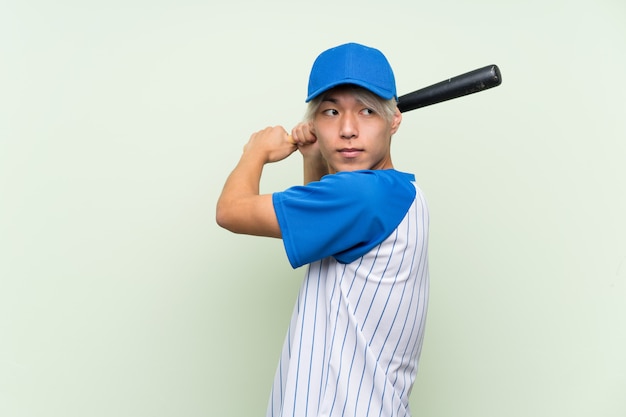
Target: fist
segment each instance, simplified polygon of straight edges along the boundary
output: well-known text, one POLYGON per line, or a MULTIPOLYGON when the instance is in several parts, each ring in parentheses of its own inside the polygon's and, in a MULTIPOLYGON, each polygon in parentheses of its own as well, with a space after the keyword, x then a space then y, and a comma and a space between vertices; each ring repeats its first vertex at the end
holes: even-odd
POLYGON ((256 155, 262 156, 266 163, 270 163, 279 161, 287 157, 297 149, 296 145, 289 141, 289 136, 285 129, 281 126, 268 127, 252 134, 248 142, 244 147, 244 153, 252 153, 256 155))
POLYGON ((304 146, 312 144, 316 142, 317 140, 312 123, 308 122, 302 122, 295 126, 292 130, 290 137, 293 143, 299 146, 304 146))

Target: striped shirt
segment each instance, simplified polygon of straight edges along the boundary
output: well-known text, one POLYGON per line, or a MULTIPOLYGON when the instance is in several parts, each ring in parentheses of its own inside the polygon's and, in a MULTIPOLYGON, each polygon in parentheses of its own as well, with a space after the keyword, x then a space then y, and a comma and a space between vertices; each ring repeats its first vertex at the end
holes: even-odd
MULTIPOLYGON (((294 310, 277 369, 267 410, 267 417, 375 417, 410 417, 409 395, 416 376, 425 325, 429 283, 427 250, 429 217, 423 193, 410 181, 415 195, 396 226, 365 253, 347 262, 342 262, 331 255, 309 263, 294 310)), ((371 201, 364 203, 372 210, 386 212, 390 200, 379 195, 373 208, 371 201)), ((281 229, 288 226, 277 209, 281 229)), ((398 173, 401 182, 405 180, 404 174, 398 173)))

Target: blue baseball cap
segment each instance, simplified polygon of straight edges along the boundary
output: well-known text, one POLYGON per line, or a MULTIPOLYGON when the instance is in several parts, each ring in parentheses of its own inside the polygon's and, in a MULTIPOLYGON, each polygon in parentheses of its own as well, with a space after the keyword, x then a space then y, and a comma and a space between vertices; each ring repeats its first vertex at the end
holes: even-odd
POLYGON ((308 95, 304 102, 308 102, 322 93, 336 86, 344 84, 352 84, 362 87, 387 100, 393 98, 397 99, 395 80, 392 68, 384 55, 377 49, 355 43, 347 43, 327 50, 321 53, 314 62, 309 78, 308 95))

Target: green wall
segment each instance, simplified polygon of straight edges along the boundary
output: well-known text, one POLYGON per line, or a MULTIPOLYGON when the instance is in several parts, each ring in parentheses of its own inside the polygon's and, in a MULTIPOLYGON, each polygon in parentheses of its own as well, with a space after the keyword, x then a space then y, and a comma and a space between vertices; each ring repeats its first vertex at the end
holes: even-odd
MULTIPOLYGON (((497 89, 408 113, 393 145, 395 168, 415 173, 431 208, 431 302, 420 372, 411 398, 414 416, 515 417, 626 416, 626 130, 624 98, 626 7, 622 0, 576 1, 394 1, 299 2, 278 0, 237 2, 117 0, 113 1, 27 0, 0 4, 0 414, 4 417, 62 417, 263 416, 274 369, 303 271, 290 269, 279 240, 233 235, 215 226, 214 207, 221 187, 251 133, 268 125, 293 126, 302 116, 308 72, 315 56, 325 48, 353 40, 383 49, 394 66, 400 94, 488 64, 499 64, 504 81, 497 89)), ((299 155, 267 168, 262 186, 266 193, 301 182, 299 155)))

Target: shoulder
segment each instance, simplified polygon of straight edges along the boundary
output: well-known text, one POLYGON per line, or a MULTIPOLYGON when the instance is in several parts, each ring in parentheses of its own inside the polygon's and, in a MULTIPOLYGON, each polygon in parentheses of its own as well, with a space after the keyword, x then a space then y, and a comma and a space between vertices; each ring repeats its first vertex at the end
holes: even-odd
POLYGON ((329 184, 347 184, 370 189, 378 187, 386 187, 390 185, 415 182, 414 174, 410 174, 390 169, 388 170, 362 170, 341 172, 324 176, 319 182, 329 184))
POLYGON ((343 172, 324 176, 321 180, 273 194, 274 207, 281 231, 286 251, 292 266, 296 267, 332 255, 341 262, 346 263, 360 257, 388 236, 401 222, 415 200, 416 192, 413 175, 401 173, 397 171, 370 171, 343 172))
POLYGON ((326 176, 322 178, 321 182, 326 182, 345 193, 361 198, 394 198, 399 195, 409 194, 414 198, 416 189, 414 183, 415 179, 413 174, 392 170, 366 170, 347 172, 342 172, 326 176))
POLYGON ((414 182, 414 175, 394 170, 359 170, 326 175, 319 180, 303 186, 295 186, 281 192, 274 193, 273 199, 275 205, 286 204, 295 204, 300 205, 310 203, 316 206, 322 205, 328 209, 332 207, 342 206, 371 208, 393 202, 413 200, 416 194, 416 188, 414 182))

